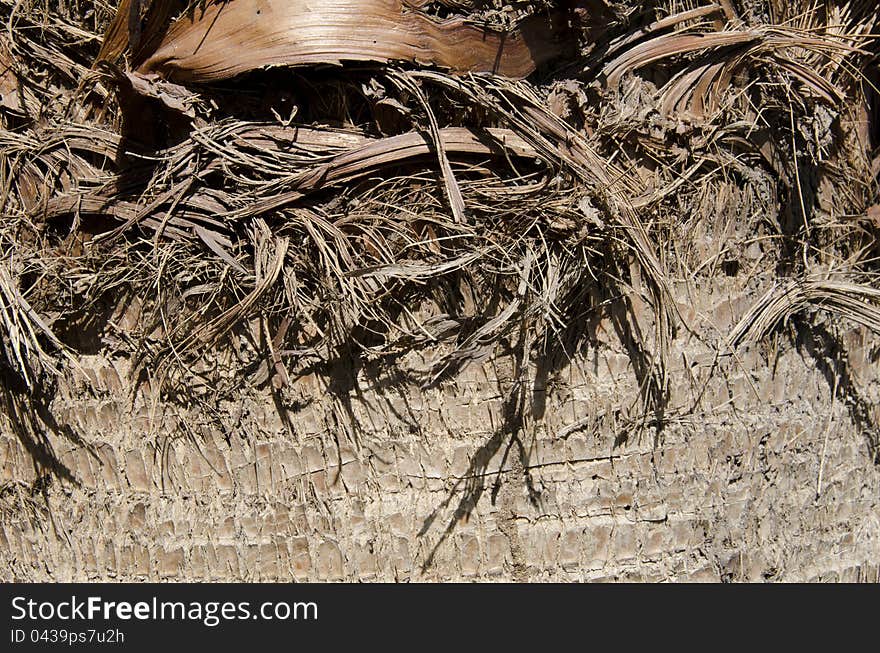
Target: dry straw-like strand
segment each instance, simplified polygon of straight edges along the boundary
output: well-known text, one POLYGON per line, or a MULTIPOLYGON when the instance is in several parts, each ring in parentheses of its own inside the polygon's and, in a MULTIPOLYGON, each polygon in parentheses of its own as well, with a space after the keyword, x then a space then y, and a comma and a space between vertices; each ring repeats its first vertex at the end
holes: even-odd
POLYGON ((841 275, 823 277, 815 274, 801 279, 791 280, 774 286, 758 300, 734 328, 728 338, 729 345, 734 348, 746 343, 759 341, 778 325, 798 313, 812 308, 825 310, 880 333, 880 289, 850 280, 841 275))

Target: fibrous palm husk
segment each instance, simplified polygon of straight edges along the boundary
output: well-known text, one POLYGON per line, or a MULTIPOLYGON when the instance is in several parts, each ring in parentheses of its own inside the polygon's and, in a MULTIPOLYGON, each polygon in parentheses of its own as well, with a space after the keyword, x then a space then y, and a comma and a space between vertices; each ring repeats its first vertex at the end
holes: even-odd
MULTIPOLYGON (((34 271, 9 273, 22 301, 8 304, 43 347, 8 349, 9 367, 44 370, 29 359, 58 355, 103 298, 143 304, 135 331, 106 340, 133 353, 135 371, 181 393, 195 384, 193 368, 210 352, 224 351, 232 373, 211 383, 218 396, 229 396, 250 383, 284 387, 291 377, 346 352, 391 364, 412 350, 426 353, 423 366, 409 370, 418 381, 431 385, 502 350, 515 352, 523 394, 532 357, 554 350, 569 357, 585 337, 584 322, 616 305, 645 304, 648 316, 633 320, 643 405, 662 421, 669 342, 681 319, 672 288, 718 269, 713 258, 691 262, 692 222, 706 218, 698 209, 727 179, 759 196, 762 178, 772 178, 802 221, 783 233, 766 234, 761 211, 772 202, 744 204, 748 227, 776 245, 764 263, 808 279, 830 253, 849 284, 798 295, 797 307, 845 308, 871 326, 873 294, 863 292, 872 260, 859 248, 842 243, 865 227, 857 220, 813 225, 799 177, 806 160, 847 162, 850 179, 834 179, 845 214, 859 215, 878 201, 867 148, 835 136, 827 146, 814 116, 839 117, 865 98, 858 71, 870 65, 877 11, 866 3, 841 3, 836 18, 768 25, 737 15, 733 4, 667 2, 620 15, 593 32, 595 44, 540 11, 505 38, 457 19, 443 24, 393 2, 325 2, 311 17, 298 2, 266 4, 258 20, 241 20, 259 7, 253 0, 183 3, 122 3, 100 49, 96 29, 84 36, 55 14, 41 37, 31 29, 11 33, 8 69, 41 71, 39 84, 20 75, 0 77, 21 99, 2 138, 6 250, 30 242, 34 271), (149 99, 152 114, 127 113, 133 132, 120 134, 120 112, 108 90, 149 99), (564 76, 521 79, 551 59, 564 76), (367 63, 318 76, 308 67, 348 61, 367 63), (146 146, 134 140, 156 127, 169 132, 146 146), (242 76, 271 66, 280 77, 242 76), (841 294, 858 294, 859 307, 839 301, 841 294), (30 309, 44 316, 42 324, 24 321, 30 309), (285 97, 265 79, 281 79, 285 97), (242 107, 247 99, 258 105, 252 116, 242 107), (183 115, 183 129, 168 127, 183 115)), ((781 321, 775 294, 729 342, 719 335, 718 350, 757 339, 781 321)), ((29 28, 40 13, 19 13, 29 28)), ((12 25, 13 2, 0 0, 12 25)))

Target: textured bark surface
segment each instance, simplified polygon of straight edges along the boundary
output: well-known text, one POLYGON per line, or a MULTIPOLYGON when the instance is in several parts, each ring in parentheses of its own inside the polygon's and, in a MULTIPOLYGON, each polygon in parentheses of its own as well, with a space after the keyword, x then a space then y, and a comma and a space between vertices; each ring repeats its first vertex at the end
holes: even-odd
MULTIPOLYGON (((219 428, 202 413, 141 396, 130 408, 124 358, 82 357, 83 368, 102 392, 89 397, 75 379, 55 400, 52 411, 87 436, 88 447, 55 440, 56 452, 77 481, 52 480, 40 495, 17 489, 35 481, 30 457, 7 428, 0 439, 3 493, 0 563, 5 580, 573 580, 878 580, 880 470, 872 462, 873 433, 859 422, 876 407, 876 341, 858 327, 844 333, 848 351, 830 355, 817 328, 802 333, 798 346, 757 347, 720 361, 704 389, 716 355, 687 336, 674 342, 670 411, 679 413, 659 435, 652 428, 619 443, 638 381, 614 324, 596 324, 596 343, 571 365, 538 367, 531 379, 529 417, 516 440, 509 437, 511 414, 504 400, 511 374, 503 359, 467 369, 457 381, 426 392, 362 370, 338 369, 331 378, 303 378, 294 385, 302 403, 286 428, 269 394, 252 393, 226 408, 219 428), (859 392, 839 387, 834 401, 828 379, 833 364, 864 384, 859 392)), ((726 332, 751 299, 749 291, 724 278, 693 297, 679 296, 682 310, 726 332)))

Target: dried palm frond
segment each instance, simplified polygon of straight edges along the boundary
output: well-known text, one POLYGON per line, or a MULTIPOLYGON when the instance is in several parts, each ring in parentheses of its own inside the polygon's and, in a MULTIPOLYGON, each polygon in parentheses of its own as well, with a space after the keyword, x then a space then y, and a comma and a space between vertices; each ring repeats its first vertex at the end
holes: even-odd
POLYGON ((728 336, 728 343, 733 348, 762 339, 778 325, 785 322, 798 313, 809 310, 822 310, 866 327, 880 334, 880 289, 850 279, 845 275, 835 274, 823 275, 813 274, 805 278, 788 281, 771 289, 750 308, 728 336))
POLYGON ((63 350, 64 348, 49 327, 19 292, 14 276, 10 273, 6 262, 0 262, 0 337, 3 349, 2 353, 6 366, 17 371, 29 389, 33 387, 37 377, 45 371, 51 373, 56 373, 55 358, 46 351, 42 342, 45 338, 51 345, 63 350))
POLYGON ((300 0, 272 4, 258 0, 210 0, 186 5, 176 0, 151 0, 139 16, 140 1, 123 0, 105 39, 99 59, 113 59, 130 48, 133 53, 132 68, 143 75, 157 73, 170 80, 181 82, 212 82, 268 66, 297 66, 340 63, 344 61, 396 62, 405 61, 436 65, 458 72, 492 72, 513 77, 525 77, 542 63, 565 50, 565 23, 558 16, 533 18, 520 25, 517 32, 503 35, 475 27, 460 17, 438 22, 397 0, 326 0, 317 5, 300 0))
POLYGON ((602 74, 608 87, 616 88, 625 74, 675 58, 685 58, 685 63, 659 91, 659 110, 666 115, 688 114, 699 119, 710 117, 717 112, 731 83, 741 72, 765 66, 785 73, 827 104, 835 106, 843 100, 845 92, 836 82, 841 73, 852 79, 857 72, 845 59, 864 52, 860 48, 869 37, 876 22, 876 15, 861 16, 861 20, 851 17, 847 30, 824 23, 821 29, 809 24, 800 26, 760 25, 749 27, 739 25, 718 30, 716 24, 700 20, 719 11, 720 7, 711 5, 671 16, 616 42, 610 49, 611 58, 603 65, 602 74))

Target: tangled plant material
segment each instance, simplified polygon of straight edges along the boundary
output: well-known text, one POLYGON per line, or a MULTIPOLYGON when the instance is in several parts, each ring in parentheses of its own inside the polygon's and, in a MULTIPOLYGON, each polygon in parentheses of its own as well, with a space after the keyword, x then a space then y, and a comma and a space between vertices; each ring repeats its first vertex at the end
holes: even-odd
MULTIPOLYGON (((507 354, 515 360, 510 400, 517 418, 504 428, 525 429, 529 419, 526 397, 536 360, 550 358, 560 368, 588 343, 587 323, 609 315, 629 346, 640 388, 634 429, 661 428, 675 407, 668 407, 668 351, 677 331, 700 331, 681 317, 674 289, 718 272, 729 253, 722 234, 717 255, 700 255, 693 225, 707 216, 724 179, 742 189, 745 231, 763 244, 754 279, 836 279, 780 286, 747 313, 733 334, 710 334, 719 352, 768 334, 789 311, 830 310, 880 331, 873 280, 875 247, 869 208, 879 203, 872 129, 848 129, 846 123, 878 124, 870 72, 875 65, 877 8, 867 1, 799 3, 782 14, 776 3, 608 2, 527 6, 516 33, 506 37, 474 25, 476 17, 501 10, 488 3, 455 2, 463 16, 442 23, 427 16, 428 4, 339 0, 307 14, 302 3, 123 1, 119 8, 72 3, 63 11, 35 0, 0 0, 6 32, 0 35, 2 270, 3 370, 23 383, 4 383, 7 416, 20 423, 24 397, 48 396, 69 354, 96 346, 131 355, 135 377, 170 401, 220 401, 247 386, 269 385, 281 394, 295 376, 316 373, 339 361, 369 361, 423 385, 440 384, 468 364, 507 354), (359 62, 329 71, 312 65, 359 62), (602 29, 590 28, 589 15, 602 16, 602 29), (780 292, 797 298, 781 309, 780 292)), ((28 422, 21 435, 35 441, 44 425, 28 422)))

